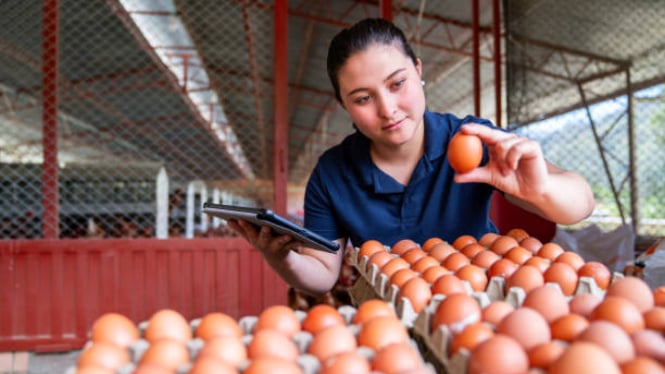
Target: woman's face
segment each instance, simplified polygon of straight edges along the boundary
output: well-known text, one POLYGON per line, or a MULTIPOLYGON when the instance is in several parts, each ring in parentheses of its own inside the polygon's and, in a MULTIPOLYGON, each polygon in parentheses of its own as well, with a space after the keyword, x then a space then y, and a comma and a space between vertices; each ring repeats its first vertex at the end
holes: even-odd
POLYGON ((372 140, 377 145, 393 147, 408 143, 422 126, 424 111, 426 106, 424 92, 421 82, 421 64, 419 59, 417 65, 395 45, 373 44, 366 49, 351 56, 339 71, 338 77, 342 102, 360 132, 372 140))

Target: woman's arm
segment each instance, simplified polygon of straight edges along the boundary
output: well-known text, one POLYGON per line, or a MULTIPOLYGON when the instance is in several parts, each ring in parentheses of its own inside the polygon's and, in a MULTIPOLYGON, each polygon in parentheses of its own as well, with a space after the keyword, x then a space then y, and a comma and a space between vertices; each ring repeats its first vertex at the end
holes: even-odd
POLYGON ((455 178, 456 182, 481 182, 490 184, 505 193, 508 200, 521 207, 538 214, 549 220, 561 224, 573 224, 585 219, 592 213, 595 203, 592 191, 586 180, 579 174, 561 169, 545 160, 539 143, 530 139, 482 125, 468 124, 461 128, 464 133, 477 135, 488 146, 490 158, 486 165, 464 174, 457 174, 455 178))
POLYGON ((321 295, 331 290, 338 279, 343 259, 346 242, 343 238, 336 240, 340 245, 339 249, 335 254, 304 247, 299 241, 294 240, 288 235, 273 237, 270 227, 264 226, 259 230, 250 223, 240 220, 229 220, 228 225, 250 242, 262 255, 271 267, 290 285, 295 288, 314 295, 321 295))

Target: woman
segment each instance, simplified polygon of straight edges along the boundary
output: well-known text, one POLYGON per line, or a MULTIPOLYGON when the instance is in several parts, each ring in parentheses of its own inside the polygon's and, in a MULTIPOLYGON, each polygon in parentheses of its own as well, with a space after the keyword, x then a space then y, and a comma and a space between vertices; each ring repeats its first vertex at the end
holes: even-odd
MULTIPOLYGON (((357 131, 322 155, 308 182, 305 199, 305 226, 327 238, 336 239, 344 249, 349 239, 357 247, 370 238, 392 246, 397 240, 408 238, 421 244, 427 239, 435 236, 450 241, 463 234, 480 235, 497 230, 488 217, 490 196, 495 189, 502 191, 509 201, 556 223, 571 224, 586 218, 593 211, 594 201, 590 186, 579 175, 559 169, 545 160, 539 143, 494 127, 487 120, 471 117, 460 119, 450 114, 433 113, 427 110, 422 78, 422 61, 415 56, 402 31, 385 19, 365 19, 336 35, 330 45, 328 55, 328 73, 338 101, 350 116, 357 131), (485 146, 482 166, 463 174, 455 173, 447 162, 446 151, 449 140, 457 131, 478 136, 485 146)), ((273 238, 268 227, 257 230, 245 222, 229 222, 231 226, 252 243, 276 271, 294 288, 319 295, 330 290, 337 280, 343 259, 343 250, 335 255, 302 247, 287 236, 273 238)))

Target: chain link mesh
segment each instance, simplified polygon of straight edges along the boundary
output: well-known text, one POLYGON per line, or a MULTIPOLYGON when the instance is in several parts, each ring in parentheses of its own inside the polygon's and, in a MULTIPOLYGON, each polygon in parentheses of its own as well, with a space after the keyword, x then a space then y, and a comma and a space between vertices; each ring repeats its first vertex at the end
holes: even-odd
POLYGON ((506 1, 508 120, 511 128, 541 142, 547 158, 563 168, 579 172, 591 182, 598 207, 591 218, 581 225, 594 223, 608 230, 631 223, 639 236, 661 236, 665 234, 665 194, 659 184, 665 169, 665 129, 662 125, 665 114, 663 87, 665 72, 663 34, 665 27, 665 12, 660 3, 652 1, 565 1, 552 2, 506 1))

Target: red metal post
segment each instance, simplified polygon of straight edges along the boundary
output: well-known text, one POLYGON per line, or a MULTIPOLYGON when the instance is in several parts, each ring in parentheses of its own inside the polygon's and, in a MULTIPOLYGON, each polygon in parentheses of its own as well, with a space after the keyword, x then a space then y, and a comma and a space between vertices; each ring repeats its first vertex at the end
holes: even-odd
POLYGON ((392 0, 380 0, 380 5, 381 17, 386 20, 393 21, 392 0))
POLYGON ((497 127, 502 127, 502 54, 501 37, 501 4, 500 0, 493 0, 493 22, 494 56, 494 71, 495 93, 495 98, 496 116, 495 123, 497 127))
POLYGON ((43 213, 42 230, 44 239, 53 239, 58 238, 59 232, 58 201, 58 164, 57 159, 58 149, 57 144, 58 122, 58 89, 57 85, 58 75, 58 27, 59 19, 58 0, 43 0, 42 41, 43 58, 42 67, 42 84, 43 154, 42 197, 43 213))
POLYGON ((274 161, 273 174, 274 186, 274 210, 280 214, 286 213, 287 206, 288 160, 288 59, 287 39, 288 35, 287 25, 288 21, 288 0, 276 0, 274 7, 274 119, 274 140, 273 149, 274 161))
POLYGON ((474 112, 476 116, 481 117, 481 96, 480 67, 480 60, 479 21, 479 0, 472 0, 472 21, 473 43, 473 76, 474 98, 474 112))

